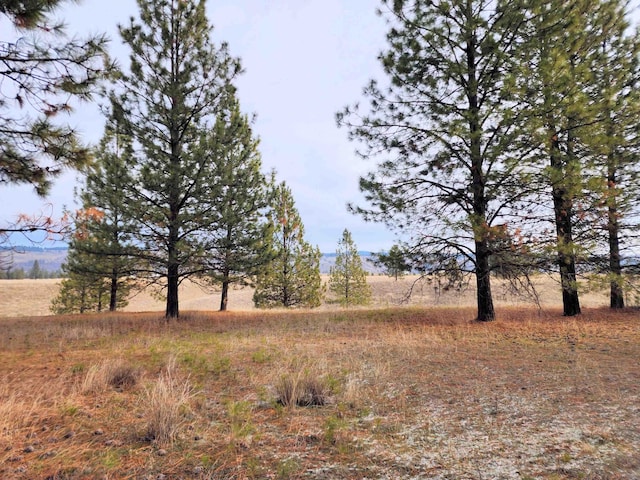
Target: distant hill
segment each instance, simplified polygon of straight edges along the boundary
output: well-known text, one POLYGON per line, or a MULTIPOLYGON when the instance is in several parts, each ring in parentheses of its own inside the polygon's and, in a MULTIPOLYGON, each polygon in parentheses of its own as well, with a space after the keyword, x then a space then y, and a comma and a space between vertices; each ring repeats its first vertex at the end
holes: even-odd
POLYGON ((2 265, 10 264, 12 269, 17 269, 21 268, 27 271, 32 267, 35 260, 37 260, 41 270, 50 271, 55 271, 60 270, 62 263, 66 260, 68 247, 56 247, 48 248, 29 246, 19 246, 12 249, 0 248, 0 254, 2 257, 2 265))
MULTIPOLYGON (((363 267, 366 272, 373 274, 381 273, 381 269, 377 267, 373 264, 374 255, 372 252, 364 251, 358 251, 361 258, 363 267)), ((320 264, 320 270, 322 274, 330 274, 330 268, 335 265, 336 253, 323 253, 320 264)))
MULTIPOLYGON (((9 255, 12 259, 12 269, 22 268, 27 272, 32 266, 34 261, 38 260, 41 269, 49 271, 55 271, 60 269, 62 264, 66 260, 67 252, 67 247, 60 247, 48 248, 29 246, 21 246, 11 251, 4 249, 0 249, 0 254, 9 255)), ((362 259, 363 268, 370 273, 380 273, 380 269, 374 266, 372 262, 374 253, 366 251, 360 251, 359 253, 362 259)), ((331 268, 335 263, 336 253, 324 253, 321 258, 320 269, 322 274, 328 274, 331 268)))

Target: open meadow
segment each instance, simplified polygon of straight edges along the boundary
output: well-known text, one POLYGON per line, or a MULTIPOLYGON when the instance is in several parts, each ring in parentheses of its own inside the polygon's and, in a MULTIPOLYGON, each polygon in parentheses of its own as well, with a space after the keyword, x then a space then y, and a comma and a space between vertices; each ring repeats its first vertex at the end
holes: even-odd
MULTIPOLYGON (((433 306, 466 307, 475 305, 475 290, 471 284, 460 291, 454 289, 436 288, 435 282, 419 281, 419 276, 406 276, 396 280, 382 275, 371 275, 366 278, 372 289, 372 308, 403 306, 433 306), (412 290, 411 298, 407 298, 408 290, 412 290)), ((60 280, 54 279, 26 280, 0 280, 0 317, 19 316, 49 315, 51 302, 58 292, 60 280)), ((220 300, 220 293, 214 289, 202 287, 187 281, 180 288, 180 311, 218 311, 220 300)), ((164 312, 165 303, 148 289, 132 296, 124 312, 164 312)), ((561 306, 561 297, 558 282, 546 276, 541 276, 535 280, 542 309, 561 306)), ((493 280, 494 303, 499 306, 523 306, 528 307, 533 305, 531 298, 522 296, 512 291, 507 283, 497 280, 493 280)), ((255 310, 252 299, 253 289, 247 288, 231 288, 229 295, 229 310, 236 311, 255 310)), ((608 296, 601 292, 591 292, 581 297, 582 305, 593 308, 608 305, 608 296)), ((326 301, 319 310, 336 310, 338 306, 326 301)), ((322 275, 325 284, 329 279, 329 275, 322 275)))
MULTIPOLYGON (((181 319, 167 323, 158 312, 102 314, 61 317, 16 316, 0 318, 0 376, 0 479, 400 479, 640 479, 640 313, 634 309, 613 313, 604 308, 590 307, 578 318, 564 318, 553 305, 540 312, 532 306, 499 304, 497 321, 486 324, 473 323, 474 309, 441 299, 437 306, 384 307, 378 291, 377 308, 345 310, 330 306, 314 311, 239 311, 223 313, 189 311, 186 294, 181 319)), ((390 298, 400 294, 385 287, 390 298)))

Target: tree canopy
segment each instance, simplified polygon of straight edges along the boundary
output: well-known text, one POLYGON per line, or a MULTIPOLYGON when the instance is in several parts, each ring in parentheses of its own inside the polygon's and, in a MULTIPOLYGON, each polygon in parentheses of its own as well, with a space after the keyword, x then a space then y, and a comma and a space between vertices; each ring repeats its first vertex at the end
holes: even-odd
POLYGON ((260 308, 295 307, 318 307, 321 303, 323 292, 320 274, 320 260, 321 254, 318 247, 312 247, 304 238, 304 226, 295 205, 291 191, 284 182, 276 187, 270 214, 272 260, 257 274, 256 287, 253 298, 256 306, 260 308))
POLYGON ((107 38, 100 34, 86 39, 69 39, 65 34, 64 25, 53 20, 53 15, 65 0, 31 1, 9 1, 0 3, 0 14, 9 20, 21 35, 13 39, 5 38, 0 41, 0 157, 0 184, 28 184, 33 186, 38 194, 43 195, 48 191, 52 180, 66 168, 77 168, 89 161, 90 149, 81 142, 73 128, 59 121, 59 115, 72 111, 72 100, 90 100, 98 83, 109 66, 106 50, 107 38))

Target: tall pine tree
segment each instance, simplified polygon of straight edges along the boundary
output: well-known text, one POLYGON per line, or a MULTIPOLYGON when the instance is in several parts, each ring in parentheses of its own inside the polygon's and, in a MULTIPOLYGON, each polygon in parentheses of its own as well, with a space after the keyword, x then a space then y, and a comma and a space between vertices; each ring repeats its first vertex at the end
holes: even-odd
MULTIPOLYGON (((601 1, 601 21, 596 25, 598 38, 603 39, 597 47, 596 58, 598 68, 594 69, 594 88, 589 92, 598 109, 598 124, 593 135, 588 137, 589 146, 595 157, 595 178, 600 181, 592 182, 596 193, 596 199, 603 220, 599 222, 605 235, 606 259, 600 266, 606 272, 609 285, 610 307, 616 309, 624 307, 625 286, 624 265, 625 243, 627 248, 634 246, 633 235, 639 226, 634 211, 639 196, 640 165, 637 160, 640 144, 640 135, 637 128, 637 121, 640 111, 640 35, 637 29, 631 30, 628 18, 627 3, 619 0, 601 1)), ((628 257, 633 257, 632 250, 627 250, 628 257)))
POLYGON ((209 246, 205 240, 218 219, 216 199, 215 161, 200 147, 206 132, 212 129, 218 116, 227 109, 234 92, 232 81, 240 71, 239 61, 228 54, 226 43, 216 47, 211 40, 212 30, 207 20, 204 0, 138 0, 139 20, 131 19, 130 25, 120 28, 121 36, 131 51, 129 72, 122 73, 113 96, 113 112, 136 147, 136 162, 132 167, 133 182, 129 190, 131 214, 138 221, 136 241, 144 251, 144 259, 149 267, 149 278, 167 281, 166 318, 179 317, 178 285, 186 278, 204 274, 207 268, 201 263, 209 246))
MULTIPOLYGON (((618 203, 623 197, 617 184, 617 164, 622 161, 632 130, 626 117, 635 115, 630 108, 630 87, 636 76, 637 53, 631 44, 622 40, 626 28, 622 4, 617 1, 566 1, 530 1, 522 14, 528 19, 519 39, 522 44, 512 84, 517 92, 520 125, 524 127, 518 143, 522 153, 517 161, 525 167, 531 194, 524 208, 523 227, 538 243, 547 241, 560 277, 564 315, 571 316, 581 313, 578 283, 579 265, 589 266, 586 260, 602 250, 602 234, 593 225, 604 225, 603 230, 609 233, 612 280, 620 278, 620 254, 616 250, 619 214, 618 203), (608 205, 605 213, 598 204, 608 205)), ((619 304, 621 297, 620 287, 615 280, 612 286, 612 304, 619 304)))
POLYGON ((262 165, 258 149, 258 140, 254 139, 248 118, 240 112, 238 103, 234 102, 229 112, 219 116, 214 128, 203 144, 205 153, 213 159, 216 168, 215 179, 215 198, 213 202, 216 206, 217 219, 214 228, 210 233, 205 263, 209 267, 212 280, 221 285, 220 311, 226 311, 228 303, 229 289, 233 284, 247 284, 271 258, 270 237, 270 226, 265 217, 270 203, 270 192, 274 189, 261 170, 262 165))
POLYGON ((271 246, 274 258, 258 273, 253 300, 256 306, 260 308, 295 307, 317 307, 321 304, 323 291, 320 273, 320 262, 321 254, 318 247, 313 247, 304 240, 304 226, 294 203, 290 189, 283 182, 276 187, 270 219, 272 231, 271 246))
POLYGON ((370 101, 368 112, 363 113, 356 107, 348 108, 338 115, 338 123, 350 128, 350 138, 364 142, 363 157, 382 159, 374 172, 361 179, 360 186, 369 205, 353 209, 367 220, 384 222, 411 238, 410 247, 416 270, 446 270, 453 260, 460 268, 475 274, 477 294, 477 320, 492 321, 495 316, 490 278, 491 239, 503 229, 496 228, 507 223, 504 219, 522 187, 513 173, 515 165, 506 163, 513 137, 510 104, 504 82, 514 56, 514 39, 522 23, 518 3, 489 0, 439 0, 426 2, 419 0, 382 0, 383 7, 389 20, 388 49, 379 57, 391 84, 383 88, 373 81, 364 92, 370 101))

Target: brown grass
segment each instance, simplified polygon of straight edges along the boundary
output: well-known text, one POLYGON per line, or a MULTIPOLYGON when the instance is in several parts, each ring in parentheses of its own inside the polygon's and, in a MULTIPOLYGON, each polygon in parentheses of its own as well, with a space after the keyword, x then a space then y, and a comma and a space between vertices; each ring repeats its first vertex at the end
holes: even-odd
POLYGON ((473 323, 473 308, 443 307, 411 307, 407 308, 286 312, 184 313, 180 321, 167 323, 157 313, 0 319, 0 361, 0 479, 172 478, 221 479, 268 478, 347 479, 376 478, 497 479, 640 479, 640 313, 636 310, 613 313, 605 309, 586 309, 580 318, 564 318, 553 308, 541 313, 530 307, 500 307, 498 320, 489 324, 473 323), (282 382, 286 378, 305 384, 324 399, 312 406, 282 407, 280 400, 282 382), (118 383, 122 376, 133 381, 118 383))
MULTIPOLYGON (((372 289, 372 304, 368 307, 381 308, 397 306, 426 306, 467 307, 475 305, 475 290, 471 284, 460 291, 435 288, 435 282, 419 281, 418 276, 407 276, 396 281, 387 276, 369 276, 367 280, 372 289), (407 297, 409 290, 413 295, 407 297)), ((60 280, 47 279, 45 280, 0 280, 0 317, 49 315, 51 300, 57 295, 60 280)), ((180 286, 180 309, 186 311, 215 311, 219 309, 220 293, 211 288, 206 289, 187 281, 180 286)), ((556 308, 562 303, 558 282, 549 276, 539 276, 535 281, 543 309, 556 308)), ((493 279, 492 286, 496 306, 510 306, 519 305, 527 307, 533 305, 532 300, 515 292, 503 281, 493 279)), ((165 308, 164 302, 160 300, 149 290, 136 293, 130 300, 129 304, 124 310, 128 312, 162 312, 165 308)), ((235 288, 230 291, 229 311, 255 311, 252 300, 253 290, 249 288, 235 288)), ((608 306, 608 298, 605 290, 585 292, 581 296, 582 305, 589 308, 608 306)), ((339 310, 337 303, 325 302, 319 310, 339 310)), ((323 281, 328 281, 328 276, 324 275, 323 281)))

